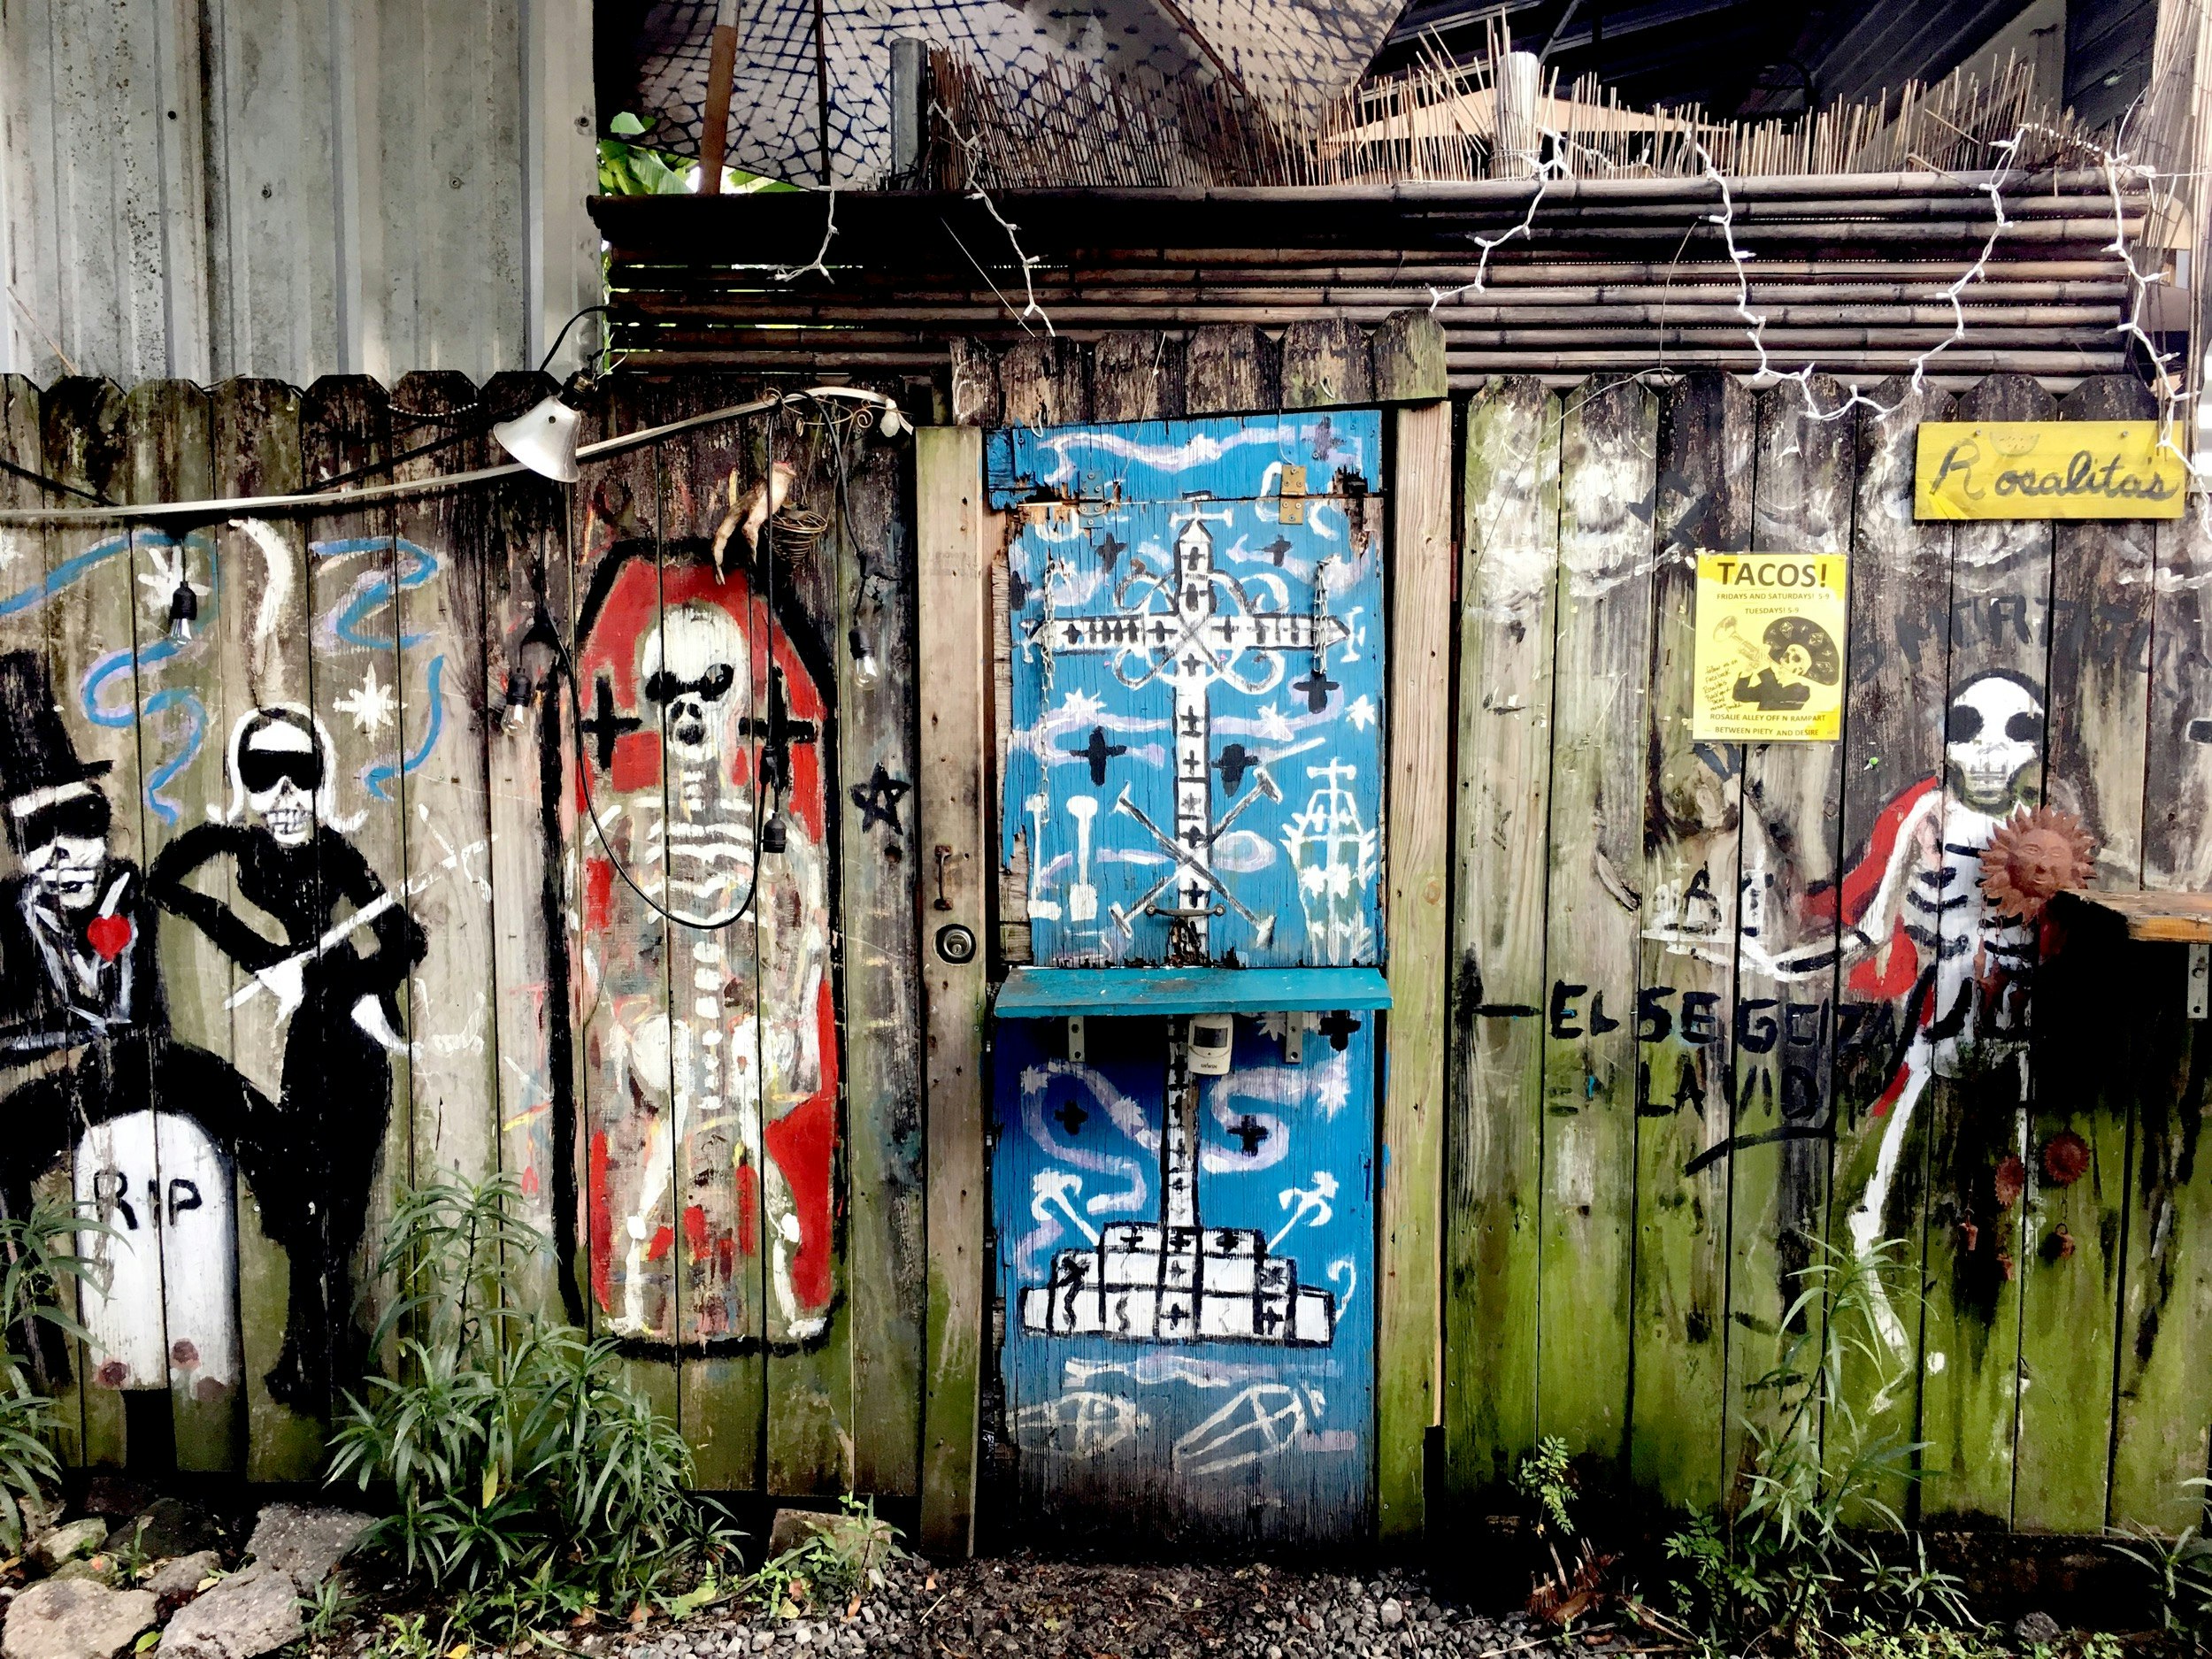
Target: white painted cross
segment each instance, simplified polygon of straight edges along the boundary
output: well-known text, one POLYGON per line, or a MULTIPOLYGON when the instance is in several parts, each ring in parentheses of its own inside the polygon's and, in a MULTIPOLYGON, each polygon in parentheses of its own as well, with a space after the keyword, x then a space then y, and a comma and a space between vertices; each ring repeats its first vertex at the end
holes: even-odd
POLYGON ((1153 822, 1123 791, 1114 809, 1139 819, 1174 860, 1169 874, 1129 910, 1110 907, 1125 937, 1155 897, 1179 881, 1177 912, 1189 921, 1202 947, 1205 943, 1207 897, 1216 892, 1267 941, 1274 918, 1255 916, 1225 890, 1210 868, 1211 846, 1253 796, 1248 795, 1217 822, 1211 818, 1212 773, 1218 769, 1255 772, 1256 792, 1279 800, 1279 790, 1257 759, 1240 749, 1217 758, 1211 752, 1210 692, 1218 680, 1246 695, 1261 695, 1284 682, 1286 655, 1310 658, 1308 677, 1290 686, 1306 695, 1310 712, 1321 713, 1335 684, 1325 676, 1325 651, 1349 636, 1345 623, 1326 614, 1325 582, 1317 572, 1314 605, 1304 613, 1254 611, 1241 582, 1217 566, 1203 508, 1194 504, 1175 541, 1172 572, 1141 572, 1117 588, 1111 613, 1071 616, 1053 609, 1029 628, 1029 643, 1049 655, 1110 654, 1117 680, 1133 690, 1164 680, 1174 696, 1175 795, 1171 833, 1153 822), (1153 609, 1160 597, 1169 601, 1165 611, 1153 609), (1247 656, 1259 659, 1248 672, 1247 656))

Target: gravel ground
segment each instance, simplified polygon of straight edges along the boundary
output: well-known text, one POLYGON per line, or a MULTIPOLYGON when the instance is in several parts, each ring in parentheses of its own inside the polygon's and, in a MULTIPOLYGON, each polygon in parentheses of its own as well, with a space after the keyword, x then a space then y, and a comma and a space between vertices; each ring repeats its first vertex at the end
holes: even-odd
POLYGON ((597 1659, 735 1659, 746 1654, 911 1655, 920 1659, 1199 1659, 1216 1655, 1244 1659, 1502 1659, 1543 1645, 1520 1617, 1484 1617, 1436 1597, 1421 1576, 1394 1571, 1367 1579, 1256 1565, 1232 1568, 1127 1567, 1041 1561, 1016 1557, 938 1570, 911 1558, 884 1568, 885 1583, 859 1602, 830 1617, 787 1620, 709 1615, 658 1632, 588 1635, 574 1644, 597 1659))

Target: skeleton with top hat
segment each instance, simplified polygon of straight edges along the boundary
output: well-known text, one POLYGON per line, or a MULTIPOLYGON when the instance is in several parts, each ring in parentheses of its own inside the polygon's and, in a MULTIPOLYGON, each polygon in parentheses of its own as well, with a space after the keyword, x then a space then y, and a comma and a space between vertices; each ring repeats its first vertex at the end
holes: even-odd
POLYGON ((33 1184, 68 1154, 76 1200, 112 1231, 80 1242, 109 1265, 108 1294, 85 1310, 96 1383, 116 1387, 168 1387, 172 1352, 191 1351, 192 1386, 223 1390, 236 1380, 236 1335, 227 1292, 231 1222, 227 1167, 243 1132, 268 1107, 227 1062, 172 1037, 156 949, 154 918, 138 868, 110 848, 111 805, 99 783, 109 763, 81 759, 59 713, 42 657, 22 651, 0 654, 0 814, 17 866, 0 884, 0 1195, 10 1217, 29 1213, 33 1184), (161 1258, 174 1271, 196 1240, 205 1255, 217 1284, 162 1292, 161 1258), (157 1248, 157 1225, 170 1236, 157 1248))

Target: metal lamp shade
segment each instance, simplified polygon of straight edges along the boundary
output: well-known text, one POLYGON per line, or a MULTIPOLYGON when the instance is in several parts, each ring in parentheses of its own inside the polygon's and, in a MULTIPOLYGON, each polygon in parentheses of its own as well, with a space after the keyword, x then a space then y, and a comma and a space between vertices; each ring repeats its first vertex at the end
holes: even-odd
POLYGON ((513 459, 546 478, 572 484, 580 477, 577 462, 579 413, 555 396, 549 396, 513 419, 494 425, 491 434, 513 459))

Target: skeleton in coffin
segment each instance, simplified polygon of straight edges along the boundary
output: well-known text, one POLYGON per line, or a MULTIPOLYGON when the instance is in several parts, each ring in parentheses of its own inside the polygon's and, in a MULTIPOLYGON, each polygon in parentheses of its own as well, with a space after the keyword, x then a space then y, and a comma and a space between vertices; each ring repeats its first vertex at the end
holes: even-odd
MULTIPOLYGON (((215 1192, 179 1176, 163 1194, 150 1156, 116 1158, 111 1141, 150 1148, 157 1133, 172 1169, 218 1170, 245 1129, 266 1113, 267 1104, 225 1061, 172 1037, 156 949, 154 919, 138 868, 110 850, 111 806, 98 783, 110 764, 80 761, 54 700, 43 659, 30 652, 0 655, 0 795, 18 870, 0 884, 0 1108, 8 1132, 0 1140, 0 1205, 15 1219, 29 1212, 32 1184, 67 1152, 95 1141, 81 1194, 121 1236, 92 1248, 130 1255, 126 1269, 150 1267, 153 1222, 186 1223, 222 1273, 229 1271, 228 1212, 215 1192)), ((179 1331, 180 1340, 219 1365, 216 1351, 234 1344, 234 1332, 179 1331)), ((153 1306, 153 1377, 131 1374, 130 1383, 162 1386, 158 1302, 153 1306)), ((66 1372, 57 1345, 47 1341, 35 1355, 50 1377, 66 1372)), ((113 1310, 119 1318, 143 1317, 145 1306, 127 1304, 119 1282, 113 1310)))
POLYGON ((1861 1254, 1877 1240, 1912 1113, 1931 1076, 1955 1076, 1963 1045, 2024 1041, 2038 952, 2036 925, 2001 914, 1982 889, 1980 857, 2001 824, 2033 800, 2039 779, 2046 713, 2039 687, 2023 676, 1995 670, 1974 677, 1958 692, 1947 711, 1944 777, 1924 780, 1893 797, 1878 817, 1863 858, 1844 877, 1840 895, 1843 930, 1833 939, 1766 958, 1749 942, 1742 948, 1763 971, 1780 979, 1802 979, 1847 964, 1848 988, 1870 1000, 1907 999, 1888 1083, 1871 1110, 1886 1118, 1874 1174, 1847 1224, 1861 1254))
MULTIPOLYGON (((740 1194, 758 1194, 768 1257, 772 1336, 801 1340, 820 1331, 827 1310, 794 1272, 801 1250, 827 1233, 827 1214, 803 1214, 779 1155, 779 1125, 823 1087, 817 1006, 828 961, 825 852, 799 820, 782 812, 791 786, 789 743, 813 737, 811 727, 787 718, 780 668, 767 666, 767 718, 750 713, 757 672, 747 638, 727 610, 706 601, 672 604, 640 647, 638 681, 661 726, 664 779, 626 803, 645 885, 666 895, 670 1010, 643 1018, 627 1035, 629 1072, 647 1116, 634 1187, 621 1199, 624 1290, 613 1323, 629 1335, 664 1335, 647 1310, 645 1262, 694 1229, 709 1235, 743 1218, 682 1215, 671 1201, 680 1148, 691 1206, 709 1171, 729 1170, 740 1194)), ((698 1298, 687 1337, 710 1339, 727 1333, 698 1325, 721 1317, 715 1301, 698 1298)))
POLYGON ((400 1049, 396 992, 426 950, 426 936, 343 834, 337 817, 334 749, 327 732, 308 709, 286 703, 251 710, 234 728, 227 754, 231 795, 227 813, 178 837, 155 862, 149 884, 158 904, 196 926, 270 993, 287 1020, 280 1102, 239 1144, 239 1157, 270 1236, 286 1248, 292 1272, 284 1348, 268 1379, 273 1394, 302 1409, 320 1410, 360 1366, 362 1346, 351 1328, 353 1294, 349 1260, 365 1229, 370 1187, 392 1106, 390 1053, 400 1049), (227 866, 234 892, 278 925, 276 939, 193 879, 209 866, 227 866))

